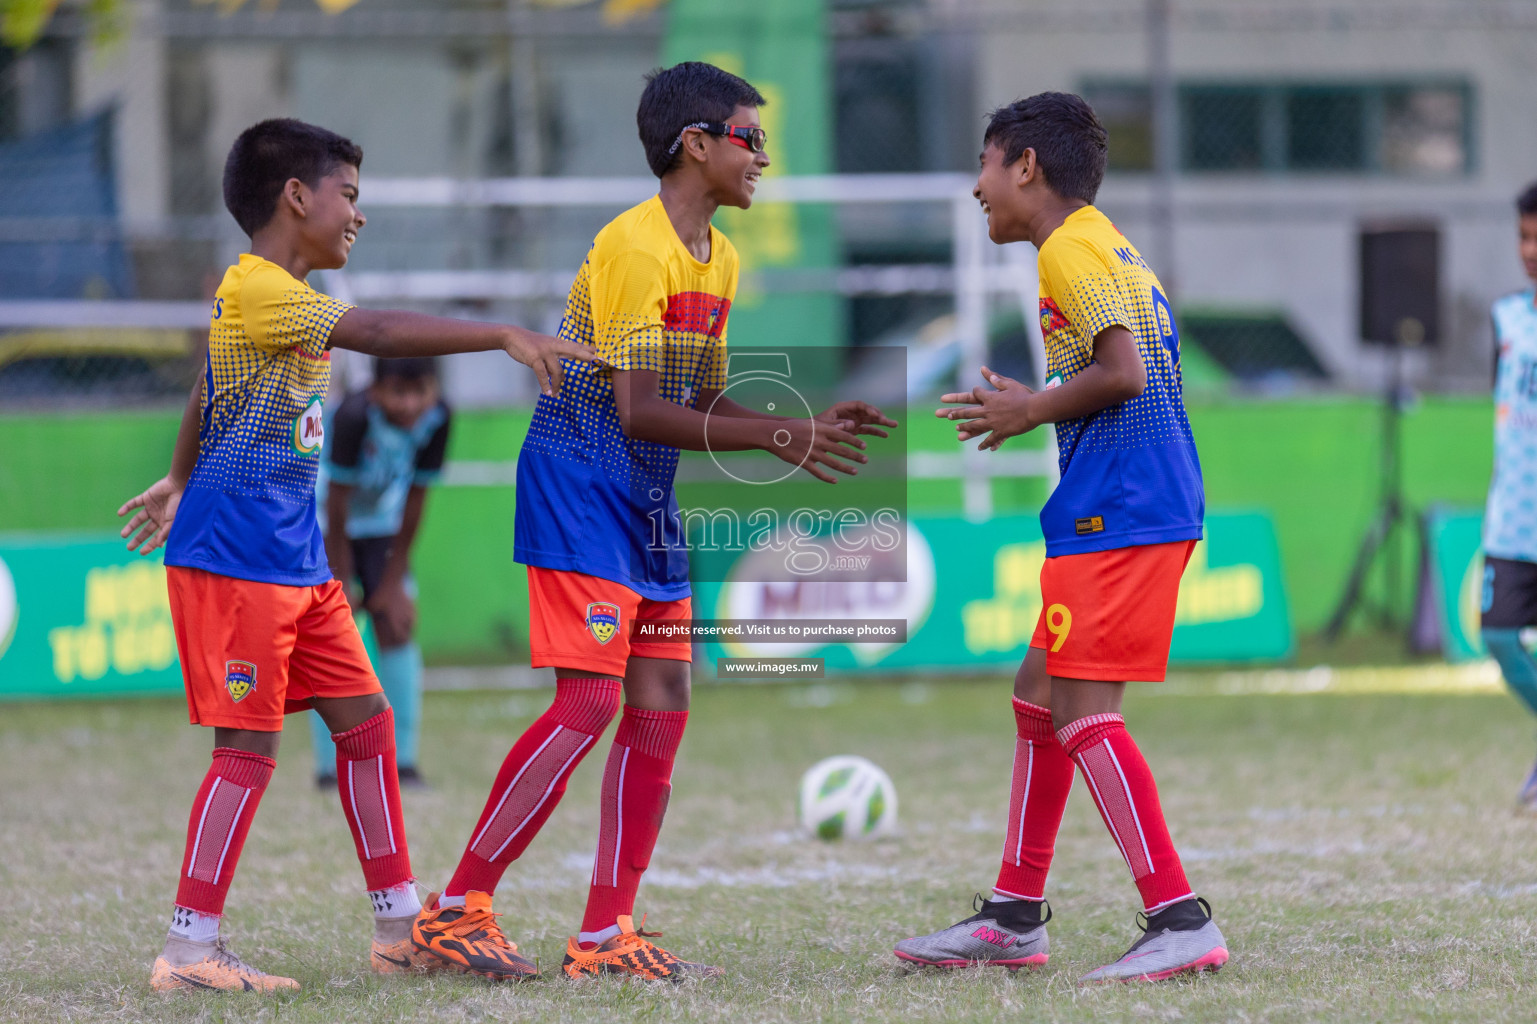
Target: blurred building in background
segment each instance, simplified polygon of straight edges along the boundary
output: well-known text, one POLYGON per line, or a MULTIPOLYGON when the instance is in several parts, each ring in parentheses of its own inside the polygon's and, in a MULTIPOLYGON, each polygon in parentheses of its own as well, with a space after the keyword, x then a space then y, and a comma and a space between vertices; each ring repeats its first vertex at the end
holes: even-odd
MULTIPOLYGON (((1363 233, 1418 230, 1409 281, 1433 298, 1407 358, 1413 381, 1429 391, 1486 388, 1491 366, 1488 302, 1523 283, 1514 252, 1512 196, 1537 174, 1537 135, 1528 130, 1537 3, 1505 0, 1088 0, 828 0, 810 5, 827 63, 821 99, 782 104, 773 144, 814 170, 854 174, 972 171, 987 110, 1029 93, 1058 88, 1086 95, 1111 130, 1111 170, 1099 202, 1172 286, 1181 308, 1191 386, 1287 393, 1317 389, 1376 390, 1384 378, 1385 347, 1363 341, 1363 233), (1172 140, 1160 165, 1155 127, 1158 89, 1172 98, 1172 140), (1159 33, 1166 42, 1168 76, 1154 80, 1159 33)), ((371 220, 350 270, 575 270, 594 231, 620 207, 368 209, 370 178, 645 177, 633 116, 644 73, 678 51, 675 18, 737 17, 748 0, 509 0, 361 0, 332 14, 309 0, 214 5, 186 0, 124 0, 126 31, 113 43, 92 44, 79 11, 66 5, 32 47, 0 53, 0 299, 204 300, 244 239, 221 207, 223 155, 240 129, 267 116, 299 116, 349 135, 366 148, 362 204, 371 220)), ((171 390, 152 355, 165 336, 139 337, 144 359, 53 330, 51 348, 31 328, 27 359, 0 339, 0 402, 69 385, 108 358, 118 395, 149 397, 171 390)), ((841 266, 949 266, 953 225, 944 206, 862 204, 830 208, 835 259, 841 266)), ((851 344, 926 344, 955 314, 951 282, 935 288, 838 294, 836 335, 851 344)), ((1025 317, 1018 302, 997 301, 988 314, 996 364, 1030 373, 1025 317)), ((561 304, 555 289, 541 298, 430 303, 553 329, 561 304)), ((525 394, 510 370, 477 365, 449 380, 460 401, 507 401, 525 394)))

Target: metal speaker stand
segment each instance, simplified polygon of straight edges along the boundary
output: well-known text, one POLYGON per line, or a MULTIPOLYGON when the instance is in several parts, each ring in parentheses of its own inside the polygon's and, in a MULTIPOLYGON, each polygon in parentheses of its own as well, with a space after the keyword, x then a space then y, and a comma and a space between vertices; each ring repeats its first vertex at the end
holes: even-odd
POLYGON ((1384 563, 1385 596, 1375 607, 1377 622, 1383 628, 1392 628, 1396 621, 1393 603, 1400 590, 1402 575, 1400 535, 1410 512, 1403 495, 1402 468, 1402 414, 1412 397, 1404 382, 1404 356, 1406 349, 1416 347, 1424 338, 1424 326, 1417 320, 1405 317, 1395 330, 1396 342, 1389 349, 1389 379, 1382 407, 1382 452, 1380 464, 1378 506, 1372 522, 1360 540, 1346 586, 1324 631, 1324 639, 1330 643, 1337 642, 1354 610, 1366 608, 1365 585, 1370 572, 1379 559, 1384 563))

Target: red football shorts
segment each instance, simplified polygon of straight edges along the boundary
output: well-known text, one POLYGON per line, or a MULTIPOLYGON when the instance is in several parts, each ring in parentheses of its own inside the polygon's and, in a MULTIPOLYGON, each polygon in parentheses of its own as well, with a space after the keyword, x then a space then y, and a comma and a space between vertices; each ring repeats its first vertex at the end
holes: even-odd
POLYGON ((1197 542, 1190 540, 1046 558, 1041 574, 1043 609, 1030 645, 1047 651, 1047 671, 1051 676, 1104 681, 1161 681, 1165 678, 1181 577, 1197 542))
POLYGON ((528 566, 528 582, 531 613, 530 632, 531 666, 569 668, 622 679, 631 656, 692 662, 692 652, 689 640, 633 640, 631 633, 634 622, 691 619, 691 598, 663 602, 646 598, 621 584, 575 572, 528 566))
POLYGON ((185 567, 166 566, 170 606, 184 677, 190 721, 204 726, 280 732, 284 715, 308 709, 311 697, 332 698, 365 695, 381 691, 339 581, 300 587, 248 581, 185 567))

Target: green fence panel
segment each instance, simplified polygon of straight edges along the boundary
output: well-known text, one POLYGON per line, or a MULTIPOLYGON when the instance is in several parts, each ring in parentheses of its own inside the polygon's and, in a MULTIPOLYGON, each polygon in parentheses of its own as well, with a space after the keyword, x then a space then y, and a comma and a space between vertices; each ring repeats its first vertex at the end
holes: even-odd
MULTIPOLYGON (((1272 516, 1281 553, 1284 580, 1297 630, 1308 634, 1322 627, 1342 591, 1353 553, 1375 510, 1380 406, 1362 398, 1192 404, 1190 416, 1200 452, 1210 508, 1262 508, 1272 516)), ((166 471, 179 413, 177 411, 0 416, 0 532, 49 529, 103 531, 115 529, 117 505, 166 471)), ((513 489, 509 487, 442 487, 432 492, 414 563, 422 594, 419 638, 431 661, 489 662, 526 655, 526 590, 522 568, 511 561, 513 489)), ((1404 418, 1405 487, 1410 505, 1482 505, 1491 469, 1492 404, 1486 399, 1427 399, 1404 418)), ((456 417, 450 460, 513 460, 529 421, 527 410, 465 411, 456 417)), ((960 511, 960 481, 922 480, 908 486, 912 513, 942 518, 960 511)), ((951 427, 915 404, 906 423, 909 451, 952 450, 951 427)), ((995 480, 993 492, 998 513, 1024 515, 1045 497, 1039 480, 995 480)), ((1411 531, 1405 531, 1401 552, 1404 580, 1412 580, 1417 553, 1411 531)), ((1375 573, 1369 587, 1380 595, 1381 575, 1375 573)), ((1410 594, 1404 593, 1402 611, 1407 617, 1410 594)))

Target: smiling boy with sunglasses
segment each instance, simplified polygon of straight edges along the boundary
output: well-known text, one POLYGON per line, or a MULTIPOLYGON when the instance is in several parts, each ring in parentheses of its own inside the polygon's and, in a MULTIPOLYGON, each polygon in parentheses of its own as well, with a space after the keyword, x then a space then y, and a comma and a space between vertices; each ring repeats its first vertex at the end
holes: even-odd
POLYGON ((710 221, 720 206, 748 208, 768 159, 758 109, 766 101, 748 82, 706 63, 687 62, 650 75, 637 112, 639 133, 660 194, 618 216, 599 232, 571 288, 560 336, 591 344, 606 364, 591 373, 572 363, 562 396, 540 399, 518 462, 515 558, 528 566, 532 664, 556 668, 557 686, 553 705, 512 745, 451 881, 415 924, 414 942, 444 966, 494 979, 525 980, 538 972, 496 926, 490 897, 506 868, 521 855, 559 801, 572 771, 625 703, 603 777, 598 850, 581 931, 567 942, 562 970, 571 978, 612 974, 667 980, 720 974, 720 969, 682 960, 648 941, 632 919, 636 891, 656 841, 670 792, 670 776, 688 715, 690 641, 631 640, 634 622, 691 619, 687 552, 677 527, 673 480, 680 449, 730 451, 762 449, 828 483, 866 460, 858 435, 896 424, 862 402, 841 402, 812 420, 792 420, 754 412, 726 399, 725 327, 738 282, 738 253, 710 221), (666 524, 660 544, 649 535, 656 523, 666 524))

